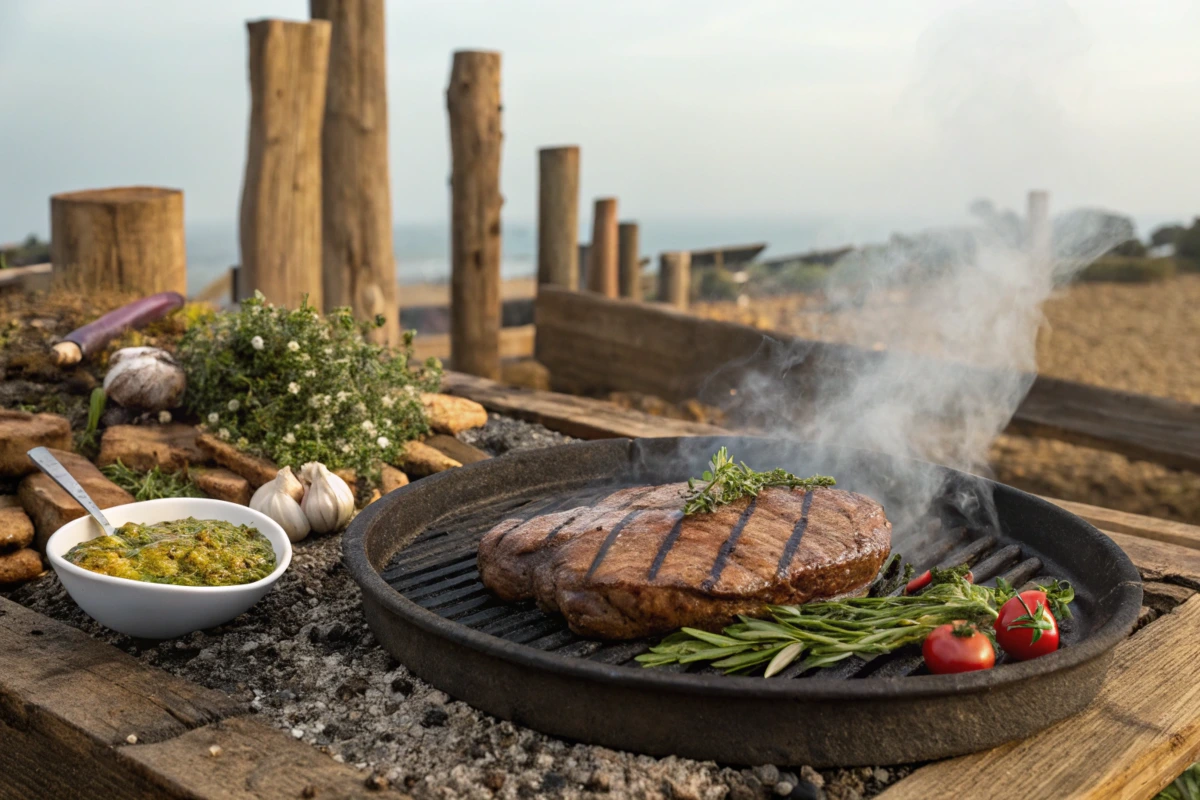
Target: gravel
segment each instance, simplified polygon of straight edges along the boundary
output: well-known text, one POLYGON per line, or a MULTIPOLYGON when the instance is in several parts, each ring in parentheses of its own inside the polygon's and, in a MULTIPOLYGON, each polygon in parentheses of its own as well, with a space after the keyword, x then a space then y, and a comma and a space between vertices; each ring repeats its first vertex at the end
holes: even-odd
MULTIPOLYGON (((135 656, 142 662, 231 695, 266 722, 364 772, 405 789, 416 798, 586 798, 619 797, 709 800, 763 800, 782 796, 842 800, 869 797, 907 773, 908 769, 815 771, 807 767, 762 765, 746 770, 674 757, 656 758, 562 741, 487 715, 453 699, 412 675, 380 646, 365 624, 358 589, 342 566, 340 536, 311 537, 295 546, 292 566, 259 604, 227 626, 164 642, 136 640, 108 631, 80 612, 52 573, 10 593, 11 599, 78 628, 135 656)), ((538 426, 493 416, 486 427, 462 439, 495 454, 571 441, 538 426)))

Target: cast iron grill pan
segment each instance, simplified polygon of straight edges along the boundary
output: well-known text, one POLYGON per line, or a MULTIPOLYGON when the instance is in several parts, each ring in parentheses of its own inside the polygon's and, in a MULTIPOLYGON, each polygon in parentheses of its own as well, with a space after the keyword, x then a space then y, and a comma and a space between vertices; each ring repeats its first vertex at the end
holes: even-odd
POLYGON ((671 754, 737 764, 804 763, 816 766, 903 763, 965 753, 1028 735, 1079 710, 1095 696, 1111 658, 1111 648, 1132 630, 1142 600, 1137 571, 1115 544, 1078 517, 1017 490, 918 462, 900 462, 872 454, 749 438, 714 439, 613 440, 568 445, 481 462, 412 484, 373 504, 356 519, 345 539, 346 564, 363 590, 367 619, 376 636, 396 658, 433 685, 488 712, 553 735, 655 755, 671 754), (952 676, 928 675, 917 647, 866 661, 855 657, 827 669, 804 670, 797 663, 775 678, 725 676, 701 664, 645 670, 634 659, 657 641, 602 642, 576 636, 559 616, 541 612, 532 601, 505 604, 481 584, 475 559, 478 541, 503 519, 583 506, 623 485, 673 482, 700 473, 709 455, 722 444, 755 467, 782 465, 801 475, 837 465, 838 487, 865 490, 891 510, 901 469, 938 478, 944 497, 923 516, 894 523, 893 548, 920 569, 970 562, 976 582, 991 585, 1001 576, 1016 586, 1058 578, 1072 581, 1076 589, 1075 617, 1063 625, 1063 649, 1051 656, 982 673, 952 676), (997 514, 971 513, 988 505, 975 495, 991 491, 997 514))

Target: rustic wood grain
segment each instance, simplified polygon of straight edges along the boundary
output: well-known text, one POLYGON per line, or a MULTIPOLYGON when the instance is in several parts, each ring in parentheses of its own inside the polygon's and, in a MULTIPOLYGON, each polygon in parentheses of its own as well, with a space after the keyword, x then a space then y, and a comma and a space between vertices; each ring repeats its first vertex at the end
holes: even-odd
POLYGON ((323 301, 326 310, 349 305, 360 320, 383 315, 386 325, 370 332, 372 340, 396 346, 401 338, 390 194, 384 0, 310 0, 311 17, 331 22, 328 76, 321 144, 323 301))
POLYGON ((464 465, 491 458, 488 454, 482 450, 459 440, 453 436, 442 434, 434 434, 424 440, 424 444, 437 450, 446 456, 464 465))
MULTIPOLYGON (((911 355, 868 351, 842 344, 809 340, 761 331, 745 325, 694 317, 660 304, 645 304, 543 286, 536 299, 536 359, 549 369, 555 386, 590 391, 633 391, 654 395, 673 402, 694 398, 720 405, 751 376, 799 396, 812 397, 825 386, 845 382, 824 380, 871 366, 880 359, 912 360, 912 369, 973 370, 982 386, 996 373, 911 355)), ((1038 376, 1011 422, 1010 431, 1063 439, 1178 468, 1200 470, 1200 407, 1165 399, 1126 393, 1038 376)))
POLYGON ((1072 501, 1050 498, 1044 498, 1084 519, 1100 529, 1164 542, 1192 549, 1200 549, 1200 527, 1180 522, 1145 516, 1072 501))
POLYGON ((623 409, 603 401, 552 392, 510 387, 489 380, 447 371, 443 381, 443 391, 472 399, 490 410, 540 424, 548 428, 577 438, 592 439, 623 437, 655 437, 701 435, 716 435, 729 432, 720 428, 702 423, 671 419, 623 409))
POLYGON ((1195 637, 1200 624, 1200 598, 1193 598, 1119 645, 1101 693, 1083 712, 1029 738, 980 753, 940 762, 921 768, 880 795, 878 800, 925 800, 955 792, 980 800, 1023 798, 1083 798, 1098 800, 1145 800, 1169 783, 1200 754, 1200 646, 1195 637))
POLYGON ((1165 582, 1200 590, 1200 551, 1133 535, 1109 531, 1103 531, 1121 547, 1138 568, 1144 580, 1165 582))
POLYGON ((305 294, 313 307, 322 308, 322 258, 321 133, 325 105, 331 25, 327 21, 297 22, 268 19, 248 23, 249 49, 250 112, 248 145, 241 199, 239 233, 241 260, 237 292, 261 290, 269 302, 296 308, 305 294))
POLYGON ((501 325, 500 278, 501 238, 501 213, 500 174, 502 141, 500 73, 502 56, 498 52, 456 51, 446 95, 449 116, 451 155, 451 359, 456 369, 494 379, 499 377, 499 333, 501 325))
POLYGON ((557 285, 570 290, 577 290, 579 281, 578 239, 578 207, 580 160, 579 146, 563 146, 539 149, 538 231, 538 282, 557 285))
POLYGON ((132 186, 64 193, 51 196, 51 234, 50 259, 56 273, 72 288, 121 290, 149 295, 165 291, 186 292, 186 264, 183 192, 177 189, 143 186, 132 186))

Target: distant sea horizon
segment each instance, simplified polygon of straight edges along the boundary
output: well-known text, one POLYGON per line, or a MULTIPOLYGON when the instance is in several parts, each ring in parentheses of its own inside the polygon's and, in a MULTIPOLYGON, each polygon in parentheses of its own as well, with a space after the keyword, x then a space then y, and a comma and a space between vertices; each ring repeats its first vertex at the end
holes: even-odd
MULTIPOLYGON (((913 215, 803 215, 790 218, 740 217, 677 219, 650 219, 640 222, 640 247, 643 256, 655 259, 649 269, 655 271, 657 253, 666 250, 684 250, 761 243, 768 244, 763 256, 769 259, 818 249, 886 242, 892 233, 910 233, 926 228, 967 223, 970 219, 965 213, 958 217, 933 217, 913 215)), ((398 222, 393 227, 394 250, 397 261, 397 274, 400 284, 448 282, 449 278, 449 231, 447 223, 398 222)), ((191 222, 186 229, 189 295, 198 292, 239 261, 236 222, 191 222)), ((536 273, 536 224, 529 222, 510 222, 503 228, 501 274, 504 279, 528 277, 536 273)), ((1139 236, 1145 237, 1155 226, 1173 220, 1165 215, 1135 216, 1139 236)), ((580 242, 587 242, 591 232, 581 227, 580 242)))

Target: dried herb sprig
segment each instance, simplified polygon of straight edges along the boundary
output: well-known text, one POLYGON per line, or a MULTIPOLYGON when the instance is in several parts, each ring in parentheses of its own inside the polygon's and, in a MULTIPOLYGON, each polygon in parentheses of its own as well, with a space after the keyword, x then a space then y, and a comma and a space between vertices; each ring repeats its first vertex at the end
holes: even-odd
POLYGON ((685 515, 712 512, 719 506, 731 503, 745 496, 757 496, 762 489, 769 487, 812 488, 833 486, 836 482, 832 477, 815 475, 809 478, 801 478, 780 468, 765 472, 754 471, 744 463, 736 463, 730 456, 726 447, 721 447, 711 460, 709 467, 701 477, 702 485, 698 485, 697 479, 689 479, 683 509, 685 515))

